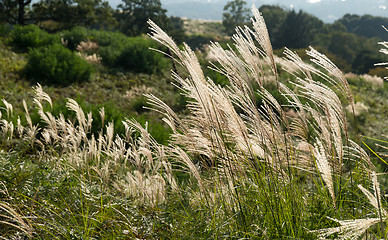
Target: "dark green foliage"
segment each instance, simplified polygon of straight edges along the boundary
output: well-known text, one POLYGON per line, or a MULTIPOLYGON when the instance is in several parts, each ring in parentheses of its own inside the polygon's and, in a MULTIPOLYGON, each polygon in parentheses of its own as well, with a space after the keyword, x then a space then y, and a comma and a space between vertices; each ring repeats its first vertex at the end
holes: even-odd
POLYGON ((280 45, 276 44, 281 41, 282 34, 281 29, 287 17, 288 13, 286 10, 278 6, 267 5, 263 5, 259 10, 262 14, 265 20, 269 35, 271 39, 272 44, 276 45, 280 45))
POLYGON ((198 34, 194 34, 189 36, 188 36, 185 41, 190 47, 191 48, 195 50, 200 49, 202 49, 203 46, 208 44, 209 42, 213 40, 211 36, 209 36, 198 34))
POLYGON ((11 30, 11 25, 5 24, 1 24, 0 22, 0 37, 4 37, 8 36, 12 29, 11 30))
POLYGON ((294 11, 290 11, 285 19, 284 23, 280 29, 281 35, 282 36, 278 38, 278 42, 272 43, 275 48, 280 48, 285 46, 289 48, 303 48, 307 47, 312 44, 314 39, 314 35, 319 32, 323 25, 322 21, 316 17, 306 13, 300 10, 298 13, 294 11))
POLYGON ((50 20, 58 23, 60 29, 67 29, 76 26, 85 26, 99 28, 104 28, 104 29, 113 27, 115 23, 113 16, 113 10, 107 1, 97 0, 63 0, 57 1, 45 0, 41 0, 33 5, 33 14, 35 19, 39 22, 50 20))
POLYGON ((31 0, 3 0, 1 1, 0 2, 0 23, 3 22, 7 22, 13 24, 17 23, 18 24, 24 25, 25 23, 25 15, 26 15, 25 11, 25 7, 29 5, 31 2, 31 0))
POLYGON ((135 38, 129 38, 121 39, 125 41, 116 41, 110 45, 105 47, 101 47, 99 52, 101 57, 104 64, 110 67, 116 68, 120 68, 124 71, 128 71, 140 73, 149 73, 149 74, 161 72, 165 68, 166 64, 166 60, 164 59, 163 55, 152 50, 149 48, 156 48, 158 47, 152 40, 141 37, 137 37, 135 38))
POLYGON ((4 23, 8 22, 13 23, 16 21, 17 7, 17 2, 12 0, 4 0, 0 1, 0 23, 4 23))
POLYGON ((17 49, 24 52, 28 51, 30 48, 34 48, 51 45, 51 44, 60 43, 60 38, 56 35, 50 34, 41 29, 35 25, 29 25, 25 26, 16 26, 14 30, 11 33, 11 44, 17 49))
POLYGON ((177 43, 181 43, 185 40, 184 24, 183 20, 179 17, 177 17, 171 16, 167 24, 167 28, 165 30, 174 40, 177 43))
POLYGON ((71 50, 75 50, 78 44, 82 41, 90 40, 96 42, 99 46, 97 53, 101 56, 103 64, 106 66, 124 71, 140 73, 148 73, 150 74, 160 72, 166 67, 166 61, 162 54, 155 52, 149 48, 156 48, 160 47, 152 40, 144 37, 128 37, 121 33, 117 32, 90 30, 83 27, 76 27, 71 30, 62 32, 61 35, 67 47, 71 50))
POLYGON ((375 67, 371 69, 370 69, 368 73, 369 75, 373 76, 377 75, 376 76, 383 78, 387 76, 388 74, 388 70, 386 68, 382 67, 375 67))
POLYGON ((271 40, 272 45, 275 50, 284 47, 295 49, 303 49, 312 46, 325 54, 342 70, 346 72, 367 73, 373 68, 375 63, 384 61, 378 52, 378 48, 376 43, 380 39, 369 39, 365 37, 381 36, 386 33, 381 26, 387 18, 372 17, 367 15, 361 17, 356 15, 347 15, 332 24, 325 24, 317 18, 302 11, 297 12, 284 9, 278 6, 263 5, 260 9, 265 20, 271 40), (381 22, 375 27, 370 27, 377 24, 377 20, 381 22))
POLYGON ((328 47, 328 51, 332 52, 341 57, 345 59, 349 59, 351 63, 355 58, 357 53, 358 52, 356 52, 361 45, 361 39, 358 38, 354 35, 349 33, 343 32, 333 32, 328 35, 330 39, 330 43, 328 47))
POLYGON ((131 100, 131 106, 132 110, 133 110, 138 113, 142 113, 149 110, 144 107, 150 107, 147 103, 147 98, 144 96, 140 96, 131 100))
POLYGON ((372 69, 373 69, 375 64, 378 63, 383 62, 386 60, 380 55, 376 54, 376 51, 373 51, 366 49, 358 53, 353 62, 353 69, 355 73, 362 74, 367 73, 372 69))
POLYGON ((317 34, 314 41, 316 45, 326 50, 325 53, 330 55, 334 54, 336 56, 327 56, 344 71, 359 73, 368 73, 370 69, 374 69, 374 64, 380 62, 384 62, 383 56, 378 52, 377 39, 370 39, 351 33, 339 31, 332 31, 325 34, 317 34))
POLYGON ((146 115, 142 115, 136 116, 133 118, 143 126, 147 124, 148 128, 148 131, 153 138, 159 143, 161 144, 168 145, 168 141, 170 140, 170 136, 172 132, 170 128, 162 121, 159 119, 151 119, 146 115))
POLYGON ((90 77, 93 71, 93 69, 91 65, 72 52, 61 45, 57 44, 46 47, 43 47, 32 50, 29 54, 28 62, 25 68, 25 73, 28 79, 44 84, 67 85, 77 82, 87 81, 90 77))
POLYGON ((387 33, 381 26, 388 26, 388 17, 377 17, 369 15, 365 15, 361 16, 352 14, 345 14, 342 18, 336 21, 342 23, 346 27, 347 31, 359 35, 367 37, 378 37, 382 39, 386 39, 387 33))
POLYGON ((334 31, 343 32, 347 32, 347 30, 346 26, 341 23, 342 22, 337 21, 332 24, 331 24, 324 25, 324 28, 327 28, 328 33, 329 32, 336 32, 334 31))
POLYGON ((160 0, 123 0, 123 4, 120 4, 118 7, 120 10, 116 12, 116 18, 118 21, 120 30, 127 35, 132 36, 137 36, 143 33, 148 33, 148 26, 147 22, 149 18, 161 27, 164 28, 168 25, 168 18, 166 14, 167 10, 163 9, 160 0))
POLYGON ((116 44, 124 41, 128 38, 124 34, 117 32, 105 31, 97 30, 93 30, 80 26, 70 29, 72 30, 67 30, 60 33, 61 38, 62 38, 66 45, 66 47, 73 51, 74 51, 80 42, 88 40, 95 41, 100 46, 108 46, 116 44))
POLYGON ((242 0, 235 0, 233 1, 229 1, 224 7, 224 11, 223 15, 222 20, 223 25, 225 28, 226 33, 230 35, 234 33, 235 29, 237 26, 241 26, 249 22, 249 13, 250 13, 248 8, 246 8, 246 1, 242 0))
POLYGON ((125 41, 127 37, 123 34, 119 32, 106 31, 90 30, 89 31, 89 35, 88 37, 89 39, 97 42, 99 46, 109 46, 118 42, 125 41))
POLYGON ((227 77, 224 75, 212 69, 207 68, 205 71, 206 76, 208 76, 214 83, 218 85, 225 86, 229 85, 229 81, 227 77))
POLYGON ((165 66, 163 59, 164 56, 149 49, 151 47, 157 47, 149 40, 147 40, 138 38, 133 40, 130 44, 128 44, 118 58, 116 64, 126 70, 130 70, 135 72, 148 73, 153 73, 162 71, 165 66))
POLYGON ((78 26, 79 27, 74 27, 73 29, 61 32, 60 35, 65 43, 66 47, 73 51, 77 49, 76 48, 80 42, 90 38, 91 34, 89 30, 84 27, 78 26))

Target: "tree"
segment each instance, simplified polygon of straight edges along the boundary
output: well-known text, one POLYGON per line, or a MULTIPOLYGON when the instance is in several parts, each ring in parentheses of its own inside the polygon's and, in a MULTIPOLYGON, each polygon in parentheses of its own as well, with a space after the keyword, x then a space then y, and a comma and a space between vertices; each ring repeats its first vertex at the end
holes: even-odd
POLYGON ((113 10, 106 1, 98 0, 41 0, 41 1, 33 5, 33 14, 35 19, 39 22, 51 20, 60 25, 59 28, 71 28, 75 26, 85 26, 99 28, 108 28, 114 25, 113 10))
POLYGON ((376 53, 376 51, 369 49, 364 49, 358 53, 353 62, 352 67, 355 73, 360 74, 362 74, 370 72, 370 70, 375 68, 375 64, 380 62, 384 62, 384 58, 376 53))
POLYGON ((24 25, 25 21, 25 7, 29 5, 31 2, 31 0, 1 0, 0 3, 0 21, 6 21, 10 23, 17 23, 21 25, 24 25))
POLYGON ((293 10, 288 13, 287 17, 282 26, 280 31, 282 34, 278 41, 276 45, 273 45, 274 48, 280 48, 285 46, 291 48, 305 48, 313 44, 314 36, 322 30, 323 22, 316 17, 306 13, 300 10, 298 13, 293 10))
POLYGON ((363 46, 362 42, 366 40, 364 39, 363 39, 354 34, 346 32, 340 32, 336 31, 328 34, 330 41, 329 45, 327 47, 328 51, 329 51, 339 56, 344 59, 346 59, 351 65, 354 60, 360 51, 362 50, 363 46))
POLYGON ((237 26, 241 26, 249 22, 250 17, 249 14, 249 9, 245 7, 247 3, 243 0, 235 0, 227 3, 224 7, 224 11, 222 21, 226 33, 230 35, 234 33, 235 29, 237 26))
POLYGON ((127 35, 132 36, 136 36, 140 34, 148 32, 148 26, 147 22, 149 18, 163 28, 167 25, 169 21, 166 12, 168 11, 162 8, 160 0, 123 0, 124 4, 120 4, 118 7, 120 10, 116 12, 116 17, 119 23, 119 27, 122 32, 127 35))
POLYGON ((185 39, 184 23, 182 19, 179 17, 172 16, 170 17, 169 17, 167 25, 165 29, 164 30, 173 38, 175 42, 180 43, 182 43, 185 39))
POLYGON ((284 9, 278 6, 266 5, 262 5, 259 10, 262 14, 265 20, 269 35, 273 46, 278 46, 282 36, 282 26, 284 23, 287 17, 288 12, 284 9))
POLYGON ((350 14, 346 14, 340 19, 336 21, 339 22, 346 26, 347 30, 352 33, 363 36, 368 37, 378 37, 382 39, 386 39, 386 31, 380 27, 381 25, 388 26, 388 17, 382 17, 367 15, 362 16, 350 14))

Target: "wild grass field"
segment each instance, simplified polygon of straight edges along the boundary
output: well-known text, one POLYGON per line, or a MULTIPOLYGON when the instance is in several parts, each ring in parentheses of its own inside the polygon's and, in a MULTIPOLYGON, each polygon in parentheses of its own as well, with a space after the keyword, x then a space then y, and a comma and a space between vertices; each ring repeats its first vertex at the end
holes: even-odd
MULTIPOLYGON (((15 76, 29 64, 26 53, 17 52, 2 43, 0 52, 1 87, 2 97, 0 133, 0 236, 4 239, 388 239, 388 233, 387 121, 388 99, 387 83, 378 76, 345 74, 327 57, 313 48, 306 51, 309 61, 304 61, 296 52, 286 48, 281 56, 274 55, 265 22, 259 11, 253 7, 252 28, 237 28, 229 48, 216 42, 210 44, 208 53, 193 52, 188 45, 178 45, 156 24, 149 20, 150 36, 174 62, 164 59, 171 72, 131 73, 111 72, 98 65, 91 80, 60 87, 28 82, 15 76), (211 60, 207 68, 203 66, 204 59, 211 60)), ((388 42, 381 42, 382 54, 388 54, 388 42)), ((108 50, 114 52, 114 47, 105 46, 108 50)))

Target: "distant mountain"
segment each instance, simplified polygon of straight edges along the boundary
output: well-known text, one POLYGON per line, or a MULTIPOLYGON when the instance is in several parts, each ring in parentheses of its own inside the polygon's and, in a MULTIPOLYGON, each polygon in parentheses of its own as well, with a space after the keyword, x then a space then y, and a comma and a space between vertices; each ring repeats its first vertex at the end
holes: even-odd
MULTIPOLYGON (((253 3, 258 7, 264 4, 277 5, 290 9, 294 8, 296 10, 301 9, 318 17, 324 21, 330 23, 340 18, 347 13, 362 15, 367 14, 378 16, 388 17, 388 0, 246 0, 246 1, 250 7, 253 3)), ((223 6, 230 0, 161 0, 163 7, 168 10, 168 15, 173 16, 185 17, 195 19, 221 20, 222 18, 223 6)), ((115 7, 122 2, 119 0, 108 0, 113 7, 115 7)))

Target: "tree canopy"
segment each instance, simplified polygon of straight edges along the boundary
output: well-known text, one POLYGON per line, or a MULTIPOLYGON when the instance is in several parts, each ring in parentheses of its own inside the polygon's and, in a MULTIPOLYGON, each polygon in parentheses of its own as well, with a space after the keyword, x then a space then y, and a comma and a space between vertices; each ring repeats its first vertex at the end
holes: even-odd
POLYGON ((88 26, 102 28, 108 28, 114 24, 113 13, 113 9, 109 5, 107 1, 97 0, 41 0, 33 5, 33 17, 39 22, 50 20, 58 23, 60 28, 70 28, 76 26, 88 26))
POLYGON ((144 33, 148 33, 148 25, 147 23, 148 19, 152 19, 156 23, 163 28, 168 22, 168 18, 166 14, 167 10, 162 8, 160 0, 123 0, 123 4, 118 5, 119 11, 116 12, 116 17, 119 23, 120 29, 122 32, 130 36, 135 36, 144 33))
POLYGON ((248 8, 246 8, 246 1, 242 0, 236 0, 232 1, 229 1, 224 7, 224 11, 222 19, 222 22, 225 29, 226 33, 230 35, 234 33, 235 29, 237 26, 241 26, 249 22, 250 16, 250 12, 248 8))
POLYGON ((307 47, 312 44, 315 35, 322 29, 323 23, 321 20, 316 17, 306 13, 300 10, 298 13, 293 10, 288 13, 283 25, 279 29, 280 33, 280 37, 277 39, 278 41, 274 43, 274 47, 278 48, 286 46, 290 48, 303 48, 307 47))
POLYGON ((386 39, 387 34, 385 30, 380 26, 388 26, 388 18, 384 17, 378 17, 369 15, 365 15, 361 16, 352 14, 346 14, 340 19, 336 21, 343 24, 346 28, 348 32, 367 37, 378 37, 382 39, 386 39))
POLYGON ((281 41, 282 35, 282 27, 286 20, 288 13, 286 10, 278 6, 268 5, 264 5, 259 8, 259 10, 262 14, 267 26, 269 35, 273 44, 278 45, 277 43, 281 41))
POLYGON ((17 23, 22 25, 25 24, 25 9, 31 2, 31 0, 1 0, 0 3, 0 22, 7 22, 13 24, 13 23, 17 23))

